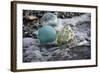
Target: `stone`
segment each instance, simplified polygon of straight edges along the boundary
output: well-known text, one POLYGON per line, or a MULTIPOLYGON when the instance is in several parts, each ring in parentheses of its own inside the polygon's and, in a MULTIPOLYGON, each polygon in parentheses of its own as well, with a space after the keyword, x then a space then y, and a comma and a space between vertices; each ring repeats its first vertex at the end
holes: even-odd
POLYGON ((39 43, 38 39, 29 38, 27 37, 28 38, 23 38, 23 45, 24 49, 26 47, 32 46, 34 43, 34 45, 38 45, 39 43))
POLYGON ((23 61, 26 62, 32 62, 43 61, 44 59, 40 51, 38 50, 32 50, 34 51, 30 50, 28 50, 22 54, 24 55, 23 61))
POLYGON ((30 15, 31 16, 24 16, 24 18, 30 21, 35 20, 39 19, 38 18, 38 17, 30 15))

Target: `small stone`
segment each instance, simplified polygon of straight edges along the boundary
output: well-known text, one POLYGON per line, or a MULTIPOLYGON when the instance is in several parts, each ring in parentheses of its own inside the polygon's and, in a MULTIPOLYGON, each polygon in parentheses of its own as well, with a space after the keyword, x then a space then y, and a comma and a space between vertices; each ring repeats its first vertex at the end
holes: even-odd
POLYGON ((31 16, 25 16, 24 18, 31 21, 33 20, 37 20, 38 18, 38 17, 30 15, 31 16))

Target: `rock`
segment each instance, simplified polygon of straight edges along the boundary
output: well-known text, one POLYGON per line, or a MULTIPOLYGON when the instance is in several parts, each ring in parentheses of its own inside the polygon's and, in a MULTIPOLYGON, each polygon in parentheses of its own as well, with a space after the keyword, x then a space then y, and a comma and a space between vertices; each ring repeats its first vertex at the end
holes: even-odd
POLYGON ((24 59, 23 57, 25 63, 26 62, 32 62, 39 61, 43 61, 44 59, 40 51, 38 50, 32 50, 34 51, 30 50, 26 50, 28 51, 24 52, 24 59))
POLYGON ((41 52, 42 56, 47 56, 51 53, 48 52, 41 52))
POLYGON ((28 48, 28 49, 32 49, 32 51, 36 50, 40 50, 40 47, 37 45, 33 45, 29 47, 28 48))
POLYGON ((46 48, 45 47, 41 47, 40 52, 48 52, 46 48))
POLYGON ((67 18, 63 19, 59 18, 60 23, 63 23, 65 25, 70 25, 75 27, 77 24, 81 22, 81 23, 86 22, 90 22, 91 20, 91 15, 89 13, 85 13, 87 14, 84 14, 80 16, 76 16, 71 18, 67 18))
POLYGON ((34 31, 32 34, 35 39, 38 39, 38 31, 34 31))
POLYGON ((84 45, 89 46, 90 44, 88 41, 84 40, 80 42, 75 45, 80 46, 84 45))
POLYGON ((31 30, 28 26, 23 26, 23 37, 32 37, 31 30))
MULTIPOLYGON (((60 49, 54 50, 54 53, 52 50, 52 56, 51 60, 57 61, 58 60, 65 60, 65 56, 66 58, 66 60, 70 58, 71 57, 69 53, 69 49, 68 48, 64 49, 58 48, 60 49)), ((49 58, 49 60, 50 60, 50 59, 49 58)))
POLYGON ((58 25, 55 27, 54 27, 57 32, 61 32, 59 31, 63 30, 64 26, 60 24, 58 25))
POLYGON ((26 51, 23 52, 23 54, 24 58, 28 56, 32 51, 33 50, 28 50, 24 48, 26 51))
POLYGON ((24 18, 30 21, 35 20, 39 19, 38 18, 38 17, 31 15, 27 16, 24 16, 24 18))
POLYGON ((77 41, 77 43, 83 42, 87 40, 88 42, 86 43, 90 43, 91 38, 90 40, 91 34, 91 27, 89 21, 88 23, 86 22, 82 23, 81 23, 76 26, 76 29, 74 29, 77 41))
POLYGON ((47 50, 50 52, 52 52, 60 48, 58 47, 52 47, 47 50))
POLYGON ((70 49, 72 53, 72 54, 76 54, 76 56, 73 56, 73 59, 90 59, 91 57, 91 50, 90 46, 86 46, 82 45, 83 46, 77 46, 73 48, 70 49))
POLYGON ((31 46, 34 44, 34 45, 38 45, 39 43, 40 42, 36 39, 30 38, 23 38, 23 48, 31 46))
POLYGON ((50 49, 48 48, 58 47, 58 45, 56 41, 56 40, 53 42, 48 43, 45 45, 46 44, 42 45, 44 44, 41 45, 44 46, 44 47, 50 49))

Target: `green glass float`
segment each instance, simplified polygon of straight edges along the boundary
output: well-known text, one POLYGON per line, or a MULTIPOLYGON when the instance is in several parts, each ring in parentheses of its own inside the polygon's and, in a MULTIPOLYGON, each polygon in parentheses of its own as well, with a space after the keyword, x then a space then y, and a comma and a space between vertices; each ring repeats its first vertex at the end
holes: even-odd
POLYGON ((38 32, 38 39, 39 39, 41 44, 47 44, 55 41, 56 39, 56 31, 53 27, 49 26, 44 26, 40 28, 38 32))
POLYGON ((66 45, 67 47, 71 47, 72 46, 76 43, 76 39, 75 34, 71 27, 69 26, 65 26, 61 31, 57 32, 57 42, 59 46, 66 45))
POLYGON ((42 17, 40 21, 41 23, 41 25, 45 25, 56 26, 57 24, 57 16, 53 13, 45 13, 42 17))

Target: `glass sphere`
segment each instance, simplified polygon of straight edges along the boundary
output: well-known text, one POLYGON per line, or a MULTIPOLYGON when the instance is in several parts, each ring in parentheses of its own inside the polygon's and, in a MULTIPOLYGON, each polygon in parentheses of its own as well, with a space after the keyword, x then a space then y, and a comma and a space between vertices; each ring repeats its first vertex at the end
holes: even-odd
POLYGON ((42 25, 46 25, 55 26, 57 25, 57 16, 55 14, 51 13, 45 13, 42 17, 40 21, 42 25))
POLYGON ((39 39, 41 44, 47 44, 52 42, 56 40, 56 31, 53 27, 49 26, 44 26, 40 28, 38 32, 38 39, 39 39))

